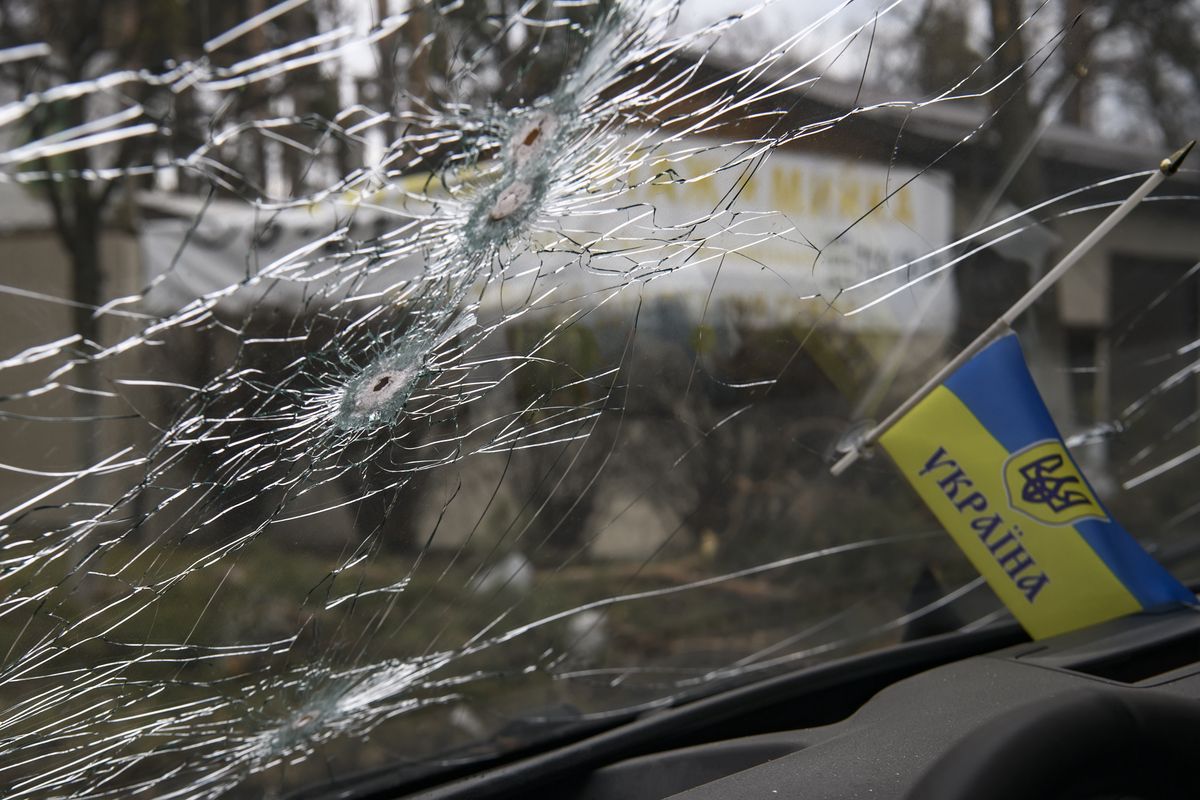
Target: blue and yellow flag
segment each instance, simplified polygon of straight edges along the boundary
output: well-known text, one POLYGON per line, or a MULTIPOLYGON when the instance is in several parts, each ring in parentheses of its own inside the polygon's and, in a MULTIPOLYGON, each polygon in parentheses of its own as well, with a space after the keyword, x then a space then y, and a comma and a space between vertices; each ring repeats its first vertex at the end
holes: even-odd
POLYGON ((1111 516, 1069 453, 1029 373, 1015 335, 1009 334, 995 341, 960 368, 879 439, 915 489, 1013 614, 1034 638, 1047 637, 1145 609, 1196 602, 1196 597, 1151 558, 1111 516))

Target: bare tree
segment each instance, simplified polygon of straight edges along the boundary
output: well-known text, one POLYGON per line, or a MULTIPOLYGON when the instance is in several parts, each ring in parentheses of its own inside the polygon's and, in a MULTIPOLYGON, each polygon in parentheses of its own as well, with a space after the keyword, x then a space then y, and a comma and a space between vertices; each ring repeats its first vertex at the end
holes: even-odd
MULTIPOLYGON (((93 91, 62 99, 41 98, 26 116, 23 137, 31 141, 84 125, 113 112, 141 106, 144 118, 160 126, 157 135, 127 138, 112 146, 85 147, 18 165, 51 208, 55 231, 70 260, 74 330, 87 342, 98 341, 98 321, 92 310, 103 302, 100 235, 112 221, 114 201, 129 180, 106 177, 132 165, 152 163, 157 150, 182 149, 203 140, 193 125, 194 108, 184 96, 175 96, 146 82, 129 81, 112 91, 93 91)), ((203 38, 227 16, 262 5, 262 1, 229 3, 219 12, 177 0, 106 0, 103 14, 81 13, 75 0, 0 0, 0 49, 38 42, 49 46, 47 57, 0 64, 0 86, 6 94, 29 98, 56 86, 84 83, 120 70, 163 71, 171 61, 201 55, 203 38)), ((85 366, 78 372, 86 388, 95 388, 96 374, 85 366)))
POLYGON ((904 79, 927 91, 938 91, 963 79, 986 55, 970 45, 972 22, 983 18, 989 30, 979 31, 990 47, 1001 48, 980 78, 996 78, 1017 71, 1008 89, 997 93, 991 103, 1006 103, 1013 107, 1013 116, 1024 124, 1047 111, 1061 89, 1070 82, 1074 88, 1058 107, 1061 121, 1091 128, 1104 135, 1125 136, 1130 134, 1158 144, 1179 144, 1193 136, 1200 119, 1194 100, 1200 92, 1200 4, 1195 0, 1068 0, 1045 5, 1024 0, 983 0, 985 14, 972 17, 972 4, 926 0, 912 17, 901 38, 913 45, 904 79), (1061 41, 1044 51, 1035 35, 1062 30, 1061 41), (1111 112, 1117 104, 1130 112, 1117 119, 1111 112), (1038 80, 1029 80, 1035 70, 1040 73, 1038 80), (1024 24, 1044 19, 1049 24, 1024 24))

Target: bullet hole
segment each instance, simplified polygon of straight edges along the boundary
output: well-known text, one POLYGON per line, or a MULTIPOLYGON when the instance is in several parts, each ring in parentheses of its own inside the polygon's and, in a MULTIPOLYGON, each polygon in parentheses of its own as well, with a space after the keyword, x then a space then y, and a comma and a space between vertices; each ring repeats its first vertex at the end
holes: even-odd
POLYGON ((516 168, 522 168, 542 149, 548 145, 560 126, 557 117, 551 112, 542 110, 529 113, 516 127, 508 145, 516 168))
POLYGON ((532 187, 524 181, 515 181, 500 192, 488 213, 488 217, 493 221, 504 220, 525 206, 532 193, 532 187))
POLYGON ((391 367, 382 367, 366 375, 347 389, 346 399, 342 406, 342 415, 356 424, 365 420, 377 419, 401 411, 422 371, 418 363, 391 367))
POLYGON ((361 388, 357 394, 357 406, 363 410, 369 410, 389 400, 401 387, 401 381, 412 376, 406 371, 401 373, 384 373, 373 377, 364 384, 365 391, 361 388))

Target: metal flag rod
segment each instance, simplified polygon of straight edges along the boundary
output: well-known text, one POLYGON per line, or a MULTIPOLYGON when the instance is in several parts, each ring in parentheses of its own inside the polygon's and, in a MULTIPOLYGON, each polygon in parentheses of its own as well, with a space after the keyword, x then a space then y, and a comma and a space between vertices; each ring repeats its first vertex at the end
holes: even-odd
POLYGON ((834 476, 840 475, 861 457, 884 433, 935 389, 950 375, 991 342, 1009 330, 1011 324, 1088 252, 1151 192, 1168 177, 1176 173, 1197 141, 1193 140, 1161 162, 1158 169, 1019 299, 980 335, 881 422, 866 432, 860 440, 830 468, 834 476))

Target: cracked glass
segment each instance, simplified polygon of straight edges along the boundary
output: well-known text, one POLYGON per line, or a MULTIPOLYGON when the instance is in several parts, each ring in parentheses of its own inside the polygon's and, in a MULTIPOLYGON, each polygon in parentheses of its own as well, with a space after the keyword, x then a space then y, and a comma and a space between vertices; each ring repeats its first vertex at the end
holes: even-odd
MULTIPOLYGON (((400 784, 562 740, 752 680, 942 632, 983 628, 1006 614, 883 456, 834 479, 829 464, 985 327, 1198 129, 1200 9, 1194 0, 735 3, 722 0, 240 0, 236 2, 0 0, 0 784, 6 797, 282 797, 386 773, 400 784)), ((1195 578, 1200 444, 1198 170, 1185 166, 1024 317, 1018 327, 1041 391, 1105 504, 1181 579, 1195 578)))

